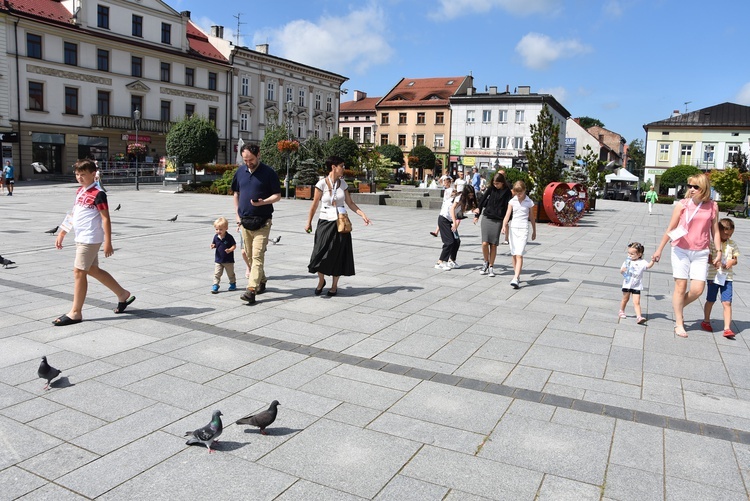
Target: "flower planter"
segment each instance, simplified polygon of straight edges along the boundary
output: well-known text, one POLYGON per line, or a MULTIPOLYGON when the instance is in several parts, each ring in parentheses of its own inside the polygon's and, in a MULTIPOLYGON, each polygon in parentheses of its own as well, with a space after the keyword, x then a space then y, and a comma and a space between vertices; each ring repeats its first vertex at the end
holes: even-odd
POLYGON ((375 192, 374 187, 373 185, 366 183, 360 183, 359 186, 359 193, 373 193, 375 192))
POLYGON ((586 190, 581 184, 571 183, 554 182, 547 185, 544 191, 543 206, 549 220, 554 224, 564 226, 575 226, 583 215, 588 197, 586 190))
POLYGON ((295 198, 309 200, 313 198, 312 194, 313 186, 311 185, 301 185, 295 187, 295 198))

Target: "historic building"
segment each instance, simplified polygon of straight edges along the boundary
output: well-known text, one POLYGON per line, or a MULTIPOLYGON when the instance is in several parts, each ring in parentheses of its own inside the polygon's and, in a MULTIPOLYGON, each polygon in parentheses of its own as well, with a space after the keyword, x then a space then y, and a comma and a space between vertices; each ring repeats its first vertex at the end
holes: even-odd
POLYGON ((367 146, 377 146, 376 141, 376 136, 378 128, 376 106, 381 97, 368 98, 366 93, 361 91, 355 90, 353 93, 353 100, 342 102, 340 106, 339 115, 338 133, 342 136, 353 139, 360 147, 367 146))

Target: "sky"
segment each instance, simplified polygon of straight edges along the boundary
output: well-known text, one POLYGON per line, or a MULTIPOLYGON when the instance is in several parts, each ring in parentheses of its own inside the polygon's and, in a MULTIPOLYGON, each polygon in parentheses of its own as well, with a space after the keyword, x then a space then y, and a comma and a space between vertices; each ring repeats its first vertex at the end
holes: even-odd
POLYGON ((386 95, 402 78, 453 77, 472 74, 477 92, 484 92, 486 86, 497 86, 499 91, 529 84, 532 92, 552 94, 574 117, 587 116, 599 119, 609 129, 622 135, 626 140, 645 139, 644 124, 668 118, 674 110, 692 111, 726 102, 750 105, 750 68, 748 64, 750 3, 746 0, 435 0, 286 0, 282 2, 238 2, 234 0, 164 0, 173 10, 191 10, 191 20, 208 33, 212 25, 225 26, 224 37, 249 48, 268 42, 270 54, 327 70, 350 78, 341 87, 349 90, 341 102, 351 100, 355 89, 366 92, 369 98, 386 95))

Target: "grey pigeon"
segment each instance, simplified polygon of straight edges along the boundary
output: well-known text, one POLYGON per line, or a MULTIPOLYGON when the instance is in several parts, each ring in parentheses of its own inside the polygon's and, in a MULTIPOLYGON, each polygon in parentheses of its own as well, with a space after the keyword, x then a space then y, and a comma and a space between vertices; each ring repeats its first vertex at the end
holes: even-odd
POLYGON ((50 389, 50 382, 58 376, 60 375, 61 371, 49 365, 47 361, 47 357, 43 356, 37 372, 38 376, 43 379, 46 379, 47 383, 43 389, 50 389))
POLYGON ((218 437, 222 434, 223 428, 223 424, 220 416, 224 415, 218 410, 214 410, 212 417, 211 422, 202 428, 186 432, 184 436, 190 436, 185 445, 202 444, 208 448, 209 453, 213 452, 211 446, 213 442, 218 441, 218 437))
POLYGON ((113 210, 115 211, 119 211, 121 208, 121 204, 117 204, 119 205, 113 210))
POLYGON ((49 230, 48 230, 44 232, 53 235, 58 231, 59 227, 60 226, 57 226, 49 230))
POLYGON ((3 265, 4 268, 7 268, 9 265, 16 264, 16 263, 6 258, 3 258, 1 255, 0 258, 0 264, 3 265))
POLYGON ((281 237, 282 236, 278 236, 278 237, 272 240, 272 243, 275 245, 276 244, 280 241, 281 237))
POLYGON ((168 221, 173 222, 177 221, 178 215, 176 215, 172 218, 168 219, 168 221))
POLYGON ((245 424, 259 427, 261 434, 266 435, 265 428, 271 425, 275 420, 277 416, 277 406, 281 404, 275 399, 271 404, 268 409, 257 414, 247 416, 236 421, 236 424, 245 424))

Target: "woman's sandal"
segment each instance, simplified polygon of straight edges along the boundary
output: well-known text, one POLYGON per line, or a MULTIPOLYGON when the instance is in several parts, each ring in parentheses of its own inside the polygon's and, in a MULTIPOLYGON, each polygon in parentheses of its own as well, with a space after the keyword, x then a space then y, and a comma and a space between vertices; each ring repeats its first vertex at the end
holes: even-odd
POLYGON ((320 288, 316 288, 314 292, 315 295, 317 296, 321 295, 323 289, 326 285, 326 281, 324 280, 322 285, 320 288))
POLYGON ((684 327, 679 326, 675 326, 674 330, 676 335, 679 337, 685 338, 689 337, 685 330, 684 327))
POLYGON ((114 313, 119 314, 125 312, 126 308, 135 301, 136 297, 131 295, 132 296, 128 297, 125 301, 118 302, 117 308, 114 311, 114 313))

